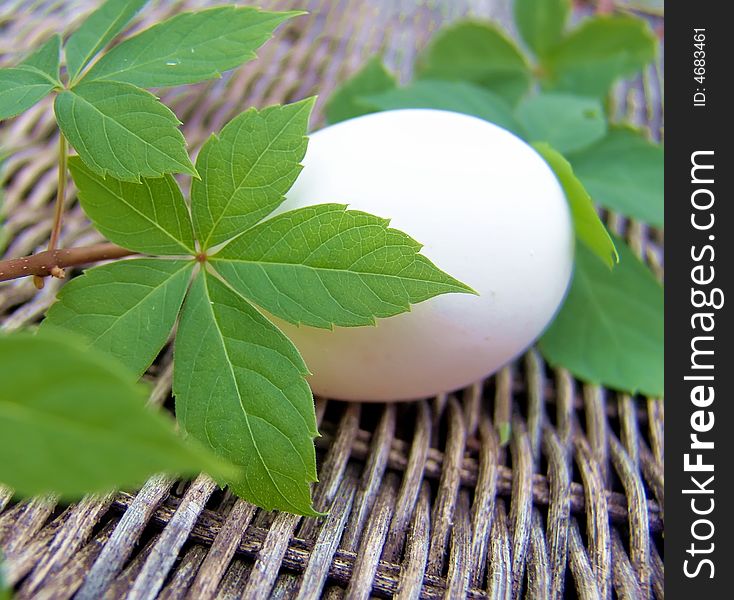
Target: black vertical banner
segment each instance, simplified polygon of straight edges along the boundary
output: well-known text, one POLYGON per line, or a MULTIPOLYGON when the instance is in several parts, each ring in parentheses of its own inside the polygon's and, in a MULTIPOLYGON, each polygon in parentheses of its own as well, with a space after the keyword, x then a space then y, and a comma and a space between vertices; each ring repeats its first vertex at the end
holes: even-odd
POLYGON ((734 253, 734 185, 734 158, 732 150, 734 103, 730 94, 732 73, 730 64, 734 35, 725 12, 728 2, 668 2, 665 7, 665 157, 665 289, 666 351, 665 406, 666 417, 665 590, 668 598, 731 598, 734 569, 729 558, 734 536, 734 410, 734 330, 732 324, 734 253))

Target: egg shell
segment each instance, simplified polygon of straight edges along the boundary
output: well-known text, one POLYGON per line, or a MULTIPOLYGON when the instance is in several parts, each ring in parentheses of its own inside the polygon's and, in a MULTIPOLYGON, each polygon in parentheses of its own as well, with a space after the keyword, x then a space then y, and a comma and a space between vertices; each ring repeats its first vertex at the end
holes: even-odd
POLYGON ((574 234, 568 204, 554 173, 533 149, 511 133, 488 122, 466 115, 439 110, 412 109, 374 113, 324 128, 311 136, 301 175, 278 212, 321 203, 334 202, 390 219, 392 227, 402 230, 424 245, 422 252, 440 268, 473 288, 480 295, 446 294, 413 306, 409 313, 378 320, 375 327, 319 329, 275 321, 299 348, 312 374, 309 381, 316 395, 342 400, 387 401, 418 399, 461 388, 492 374, 531 345, 553 318, 567 290, 573 266, 574 234))

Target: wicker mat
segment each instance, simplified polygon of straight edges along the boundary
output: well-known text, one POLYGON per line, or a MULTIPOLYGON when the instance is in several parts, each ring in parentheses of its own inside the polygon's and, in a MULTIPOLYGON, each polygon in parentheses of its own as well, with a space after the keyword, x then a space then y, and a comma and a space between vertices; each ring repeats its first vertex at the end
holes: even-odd
MULTIPOLYGON (((188 483, 153 476, 137 494, 123 492, 65 507, 48 497, 15 503, 7 490, 0 489, 0 543, 18 598, 308 598, 322 597, 479 598, 634 598, 663 597, 663 404, 657 399, 633 398, 575 381, 566 371, 549 369, 534 350, 511 366, 459 393, 402 405, 363 405, 317 400, 322 437, 317 440, 320 482, 315 488, 316 508, 330 508, 328 519, 318 520, 262 511, 218 489, 207 476, 188 483), (500 448, 492 423, 496 414, 512 416, 512 442, 500 448)), ((439 26, 470 11, 508 22, 509 2, 493 0, 260 0, 264 8, 307 8, 311 15, 295 20, 262 50, 260 59, 215 82, 165 93, 164 100, 176 109, 192 148, 244 108, 294 100, 319 92, 314 125, 323 123, 323 102, 337 83, 356 70, 369 55, 382 48, 388 63, 406 79, 416 52, 439 26)), ((2 147, 13 152, 6 164, 5 233, 0 245, 8 257, 29 254, 45 246, 50 229, 56 140, 47 101, 0 129, 2 147)), ((3 64, 58 29, 70 26, 96 4, 96 0, 5 1, 0 8, 0 56, 3 64)), ((52 280, 39 292, 26 280, 0 285, 0 324, 8 331, 36 323, 52 302, 61 282, 52 280)), ((662 120, 659 69, 621 88, 614 110, 660 135, 662 120)), ((662 233, 608 214, 607 221, 662 278, 662 233)), ((100 241, 70 194, 62 241, 67 247, 100 241)), ((171 353, 167 349, 145 377, 154 382, 151 404, 171 406, 171 353)), ((208 2, 155 2, 144 21, 208 2)))

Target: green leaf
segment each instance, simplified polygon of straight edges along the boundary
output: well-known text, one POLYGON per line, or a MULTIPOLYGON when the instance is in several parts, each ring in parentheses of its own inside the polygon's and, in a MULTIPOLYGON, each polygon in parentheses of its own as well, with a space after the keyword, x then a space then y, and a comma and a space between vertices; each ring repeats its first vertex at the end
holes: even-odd
POLYGON ((113 242, 133 251, 161 255, 195 254, 195 249, 192 225, 187 206, 176 181, 169 175, 153 179, 143 179, 138 183, 120 181, 110 176, 103 178, 92 171, 77 157, 70 157, 69 168, 77 188, 80 202, 84 210, 100 232, 113 242))
POLYGON ((201 179, 193 181, 191 194, 195 233, 205 249, 225 241, 254 225, 280 205, 302 168, 300 162, 306 153, 308 121, 315 99, 311 98, 290 105, 269 107, 261 111, 252 108, 237 116, 224 127, 218 136, 211 136, 198 155, 197 164, 201 179))
POLYGON ((569 294, 560 312, 539 343, 543 355, 553 366, 563 366, 580 379, 633 393, 640 393, 657 397, 663 395, 664 332, 663 307, 663 289, 650 272, 625 245, 621 240, 615 240, 620 256, 620 264, 612 271, 606 268, 581 244, 577 250, 575 273, 569 294))
POLYGON ((16 67, 0 69, 0 121, 19 115, 47 96, 54 88, 61 85, 58 79, 60 47, 61 40, 60 36, 55 35, 29 57, 16 67))
POLYGON ((522 137, 525 135, 521 127, 515 119, 510 105, 502 98, 476 85, 460 82, 422 80, 405 87, 393 89, 380 94, 366 96, 363 100, 365 105, 384 110, 407 108, 428 108, 452 111, 475 116, 496 124, 522 137))
POLYGON ((584 187, 575 175, 571 166, 561 154, 545 143, 535 143, 533 146, 554 171, 565 192, 572 214, 576 236, 590 248, 608 267, 612 268, 619 258, 613 241, 600 219, 589 196, 584 187))
POLYGON ((379 56, 374 56, 354 76, 339 87, 331 96, 325 107, 327 121, 332 124, 376 111, 372 108, 362 103, 362 97, 395 88, 397 84, 395 76, 387 70, 379 56))
POLYGON ((448 28, 438 34, 427 49, 419 58, 417 65, 417 74, 420 79, 433 79, 458 80, 476 84, 486 88, 514 104, 529 89, 530 79, 529 67, 524 57, 511 39, 502 31, 492 24, 470 21, 463 21, 448 28))
POLYGON ((571 0, 515 0, 514 5, 515 22, 523 39, 537 56, 544 56, 560 42, 571 10, 571 0))
POLYGON ((547 87, 586 96, 603 97, 614 82, 620 78, 633 75, 656 57, 657 40, 646 21, 632 16, 600 16, 586 20, 566 37, 544 60, 543 64, 547 87))
POLYGON ((45 75, 30 69, 14 68, 0 69, 0 121, 22 113, 47 96, 54 86, 45 75))
POLYGON ((274 29, 286 20, 303 12, 269 12, 247 7, 222 6, 196 12, 182 13, 154 26, 123 42, 104 55, 88 72, 85 79, 126 82, 142 87, 166 87, 198 82, 220 76, 221 72, 232 69, 256 57, 254 51, 271 38, 274 29))
POLYGON ((316 481, 316 466, 313 439, 318 434, 312 395, 304 377, 308 372, 296 348, 279 330, 246 301, 210 274, 202 270, 197 277, 186 300, 175 345, 174 393, 178 420, 187 432, 242 468, 242 477, 227 482, 237 494, 265 509, 278 509, 305 515, 317 515, 311 505, 309 482, 316 481))
POLYGON ((344 205, 324 204, 294 210, 278 215, 254 227, 228 244, 210 262, 219 274, 241 294, 276 316, 292 323, 320 327, 373 325, 375 317, 387 317, 408 311, 410 305, 441 294, 474 291, 440 270, 424 256, 419 254, 421 245, 402 232, 388 228, 389 221, 359 211, 348 211, 344 205))
POLYGON ((69 500, 76 499, 87 493, 105 492, 118 487, 138 486, 151 474, 163 471, 190 475, 202 470, 219 477, 232 473, 232 469, 198 445, 186 443, 175 433, 172 420, 145 407, 145 387, 135 384, 131 375, 105 354, 86 350, 69 334, 60 335, 44 331, 35 336, 25 332, 0 337, 0 435, 3 442, 0 463, 0 481, 26 496, 54 492, 69 500))
POLYGON ((62 329, 80 334, 90 347, 111 354, 138 376, 146 371, 168 339, 183 302, 195 262, 154 259, 137 259, 120 261, 87 270, 83 276, 75 278, 62 288, 42 324, 41 329, 62 329))
POLYGON ((661 145, 650 143, 640 132, 624 127, 617 127, 611 129, 606 137, 591 147, 568 157, 577 175, 596 202, 610 209, 660 227, 664 225, 664 196, 663 192, 664 158, 664 151, 661 145))
POLYGON ((57 34, 53 36, 40 48, 29 56, 19 67, 38 71, 47 77, 51 83, 58 86, 62 85, 59 79, 59 74, 61 47, 61 36, 57 34))
POLYGON ((606 119, 602 105, 598 100, 564 94, 546 93, 524 99, 517 107, 516 116, 527 132, 529 141, 545 141, 562 153, 578 150, 586 147, 603 137, 607 131, 606 119))
POLYGON ((174 114, 151 94, 131 85, 113 82, 90 82, 83 83, 58 95, 55 102, 55 113, 61 130, 90 169, 103 177, 109 174, 118 179, 126 181, 139 181, 140 177, 158 177, 166 173, 185 173, 197 175, 187 153, 184 137, 177 128, 180 123, 174 114))
POLYGON ((70 78, 73 82, 88 63, 118 34, 146 3, 148 0, 107 0, 83 22, 77 31, 71 35, 65 46, 65 52, 68 72, 70 78))

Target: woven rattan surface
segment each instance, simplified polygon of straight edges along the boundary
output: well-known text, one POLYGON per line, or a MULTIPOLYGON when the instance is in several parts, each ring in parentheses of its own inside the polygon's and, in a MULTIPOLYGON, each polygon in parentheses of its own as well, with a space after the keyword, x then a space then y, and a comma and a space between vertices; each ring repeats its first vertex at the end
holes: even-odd
MULTIPOLYGON (((261 511, 221 490, 205 475, 189 483, 153 476, 137 494, 122 492, 62 507, 52 497, 15 502, 9 490, 0 489, 0 542, 10 580, 20 598, 234 598, 393 597, 662 598, 663 464, 663 406, 661 400, 631 397, 575 381, 566 371, 550 369, 533 350, 498 374, 451 395, 401 405, 349 404, 318 399, 320 481, 314 489, 317 508, 331 510, 324 520, 261 511), (509 414, 513 423, 510 445, 499 447, 492 418, 509 414)), ((261 0, 265 8, 306 8, 311 14, 294 21, 263 49, 260 59, 215 82, 165 93, 164 100, 178 112, 192 149, 245 107, 295 100, 318 92, 314 126, 323 123, 323 103, 333 88, 379 49, 405 80, 416 52, 440 25, 468 12, 509 22, 509 3, 495 0, 261 0)), ((46 101, 3 127, 0 133, 3 150, 13 152, 6 164, 5 231, 0 249, 10 258, 43 249, 49 235, 55 183, 55 134, 46 101)), ((0 59, 4 65, 51 32, 72 25, 96 4, 90 0, 5 1, 0 5, 0 59)), ((0 285, 0 325, 8 331, 34 324, 51 304, 61 282, 51 279, 41 292, 26 280, 0 285)), ((660 69, 653 68, 620 89, 615 107, 617 115, 649 127, 652 137, 659 138, 662 125, 660 69)), ((608 214, 607 221, 662 278, 662 233, 608 214)), ((71 192, 62 238, 63 245, 85 245, 99 239, 75 203, 71 192)), ((170 406, 171 354, 166 350, 145 377, 154 382, 151 404, 170 406)), ((143 17, 146 22, 206 1, 158 2, 143 17)))

